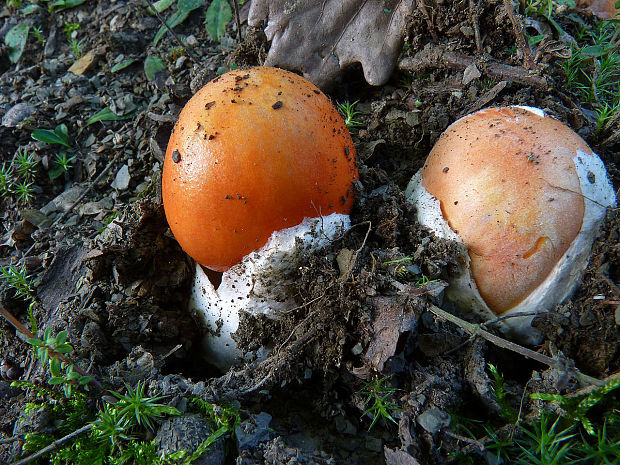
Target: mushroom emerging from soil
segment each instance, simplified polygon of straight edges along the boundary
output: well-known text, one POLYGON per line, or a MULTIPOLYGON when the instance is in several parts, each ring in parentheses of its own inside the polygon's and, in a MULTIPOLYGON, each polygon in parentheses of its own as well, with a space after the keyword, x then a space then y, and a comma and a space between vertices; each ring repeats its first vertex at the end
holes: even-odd
POLYGON ((604 20, 612 18, 620 13, 620 8, 616 8, 617 0, 577 0, 577 6, 586 7, 595 15, 599 18, 604 20))
MULTIPOLYGON (((499 316, 548 310, 566 298, 578 283, 589 258, 590 251, 607 207, 616 205, 615 195, 602 162, 579 136, 565 125, 534 107, 506 107, 482 110, 456 121, 443 133, 432 150, 423 168, 413 177, 406 191, 408 198, 417 205, 419 221, 440 236, 464 243, 468 251, 461 273, 453 279, 446 296, 460 307, 472 311, 488 321, 499 316)), ((532 316, 505 319, 503 327, 526 342, 535 343, 540 335, 531 326, 532 316)))
POLYGON ((226 367, 241 357, 231 336, 237 328, 240 310, 269 314, 282 305, 282 289, 287 267, 292 265, 296 242, 302 241, 310 248, 322 246, 349 225, 348 215, 353 199, 353 183, 358 176, 353 143, 340 115, 324 94, 308 80, 290 72, 267 66, 228 72, 210 82, 191 98, 181 112, 167 148, 162 179, 162 192, 166 217, 175 237, 186 252, 197 261, 195 284, 190 307, 202 315, 210 329, 220 334, 206 338, 207 349, 215 364, 226 367), (223 273, 219 286, 212 283, 201 266, 223 273))

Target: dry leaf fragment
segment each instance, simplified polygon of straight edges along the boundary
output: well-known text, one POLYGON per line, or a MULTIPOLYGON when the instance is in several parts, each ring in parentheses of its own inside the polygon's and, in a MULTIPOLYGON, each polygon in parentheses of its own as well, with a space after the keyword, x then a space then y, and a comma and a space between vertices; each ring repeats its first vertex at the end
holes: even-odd
POLYGON ((383 85, 389 78, 402 48, 406 32, 406 17, 414 11, 414 0, 389 0, 382 2, 363 0, 324 0, 320 2, 313 0, 254 0, 251 5, 248 21, 250 26, 259 27, 266 20, 265 34, 272 44, 264 65, 282 67, 303 72, 304 76, 322 88, 326 87, 349 65, 359 61, 362 65, 366 81, 372 85, 383 85))
POLYGON ((92 64, 95 61, 96 57, 104 53, 105 53, 105 47, 97 47, 92 49, 75 61, 68 71, 76 75, 82 75, 92 64))
POLYGON ((399 297, 377 297, 369 300, 373 308, 373 317, 371 329, 371 341, 364 357, 366 361, 378 372, 382 372, 385 364, 390 358, 396 354, 399 339, 403 333, 415 331, 417 324, 417 316, 406 307, 405 298, 399 297))

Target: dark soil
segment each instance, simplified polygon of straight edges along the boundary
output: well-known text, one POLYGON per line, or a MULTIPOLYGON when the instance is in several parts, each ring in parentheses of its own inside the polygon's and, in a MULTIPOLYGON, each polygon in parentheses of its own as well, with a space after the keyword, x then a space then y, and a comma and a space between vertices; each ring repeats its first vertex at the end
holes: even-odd
MULTIPOLYGON (((568 91, 559 52, 541 50, 534 73, 526 73, 510 20, 499 0, 481 1, 476 14, 482 48, 478 50, 467 2, 431 2, 429 18, 420 10, 409 19, 408 57, 431 44, 438 59, 417 65, 416 72, 396 69, 387 86, 368 87, 358 67, 349 68, 329 92, 333 101, 358 101, 360 126, 352 132, 359 158, 360 177, 350 231, 318 254, 302 250, 291 290, 298 307, 278 320, 245 316, 236 340, 249 351, 265 344, 274 349, 268 359, 220 373, 201 354, 202 331, 187 310, 194 266, 170 233, 161 206, 159 180, 167 141, 179 111, 194 92, 234 62, 239 66, 261 64, 268 46, 259 31, 250 31, 249 39, 239 47, 233 22, 219 44, 212 41, 205 30, 201 8, 174 30, 189 41, 184 52, 169 34, 155 48, 151 42, 161 24, 138 1, 92 2, 50 15, 43 8, 24 18, 7 6, 0 9, 0 39, 20 20, 41 28, 47 46, 30 39, 19 63, 11 64, 5 49, 0 49, 0 113, 26 102, 29 115, 0 127, 0 163, 10 161, 18 150, 28 150, 39 161, 34 177, 34 197, 28 204, 6 195, 1 198, 0 266, 23 262, 37 283, 33 316, 40 330, 68 331, 77 365, 94 376, 107 389, 121 390, 140 381, 181 409, 191 394, 210 402, 234 403, 250 426, 263 411, 272 417, 263 440, 249 446, 236 442, 227 458, 214 463, 252 463, 415 463, 452 463, 455 453, 476 454, 476 449, 447 424, 434 430, 425 425, 423 414, 439 419, 457 414, 507 428, 492 393, 488 362, 499 366, 515 404, 523 398, 524 417, 540 408, 525 395, 534 392, 569 393, 580 387, 571 367, 601 379, 620 371, 619 342, 620 219, 617 209, 610 210, 581 285, 573 297, 533 323, 544 333, 544 343, 535 350, 567 361, 567 370, 555 370, 468 335, 451 323, 441 321, 428 311, 429 304, 441 305, 441 290, 463 255, 462 246, 435 237, 416 222, 414 209, 402 192, 444 129, 459 117, 486 106, 527 105, 542 108, 577 131, 604 160, 616 191, 620 184, 620 139, 609 136, 620 129, 618 122, 595 136, 591 110, 568 91), (47 175, 59 148, 30 138, 36 128, 52 129, 61 123, 67 124, 75 158, 72 169, 53 181, 47 175), (368 381, 385 377, 396 390, 391 397, 397 424, 378 422, 373 428, 364 401, 368 381), (78 23, 83 52, 98 48, 98 54, 83 75, 67 72, 74 60, 63 27, 66 22, 78 23), (167 66, 149 82, 142 68, 147 55, 161 56, 167 66), (86 124, 89 117, 106 106, 131 119, 86 124), (463 85, 463 55, 486 73, 463 85), (344 274, 337 256, 354 251, 358 255, 344 274), (522 73, 500 79, 493 75, 499 63, 522 73), (130 57, 136 62, 113 74, 109 69, 130 57), (413 286, 424 276, 431 281, 422 287, 413 286), (530 76, 545 77, 544 87, 530 76), (413 261, 390 264, 407 256, 413 261)), ((2 377, 0 384, 0 440, 15 437, 13 442, 0 442, 0 463, 11 461, 22 445, 17 434, 30 431, 55 431, 53 422, 24 414, 24 407, 34 396, 9 386, 16 379, 46 386, 48 375, 21 334, 8 322, 0 318, 2 377)), ((28 304, 14 295, 10 287, 0 282, 1 305, 29 328, 28 304)), ((577 27, 567 13, 556 18, 569 33, 577 27)), ((585 12, 569 12, 587 24, 594 20, 585 12)), ((196 434, 209 435, 196 425, 196 434)))

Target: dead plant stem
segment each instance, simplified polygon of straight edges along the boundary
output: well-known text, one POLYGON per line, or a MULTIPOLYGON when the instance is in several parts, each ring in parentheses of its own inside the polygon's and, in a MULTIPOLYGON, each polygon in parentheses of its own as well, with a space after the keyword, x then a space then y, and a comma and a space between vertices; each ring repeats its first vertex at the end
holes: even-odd
POLYGON ((241 23, 239 11, 239 7, 238 0, 234 0, 233 2, 237 27, 237 36, 238 42, 240 45, 242 41, 241 28, 241 23))
POLYGON ((54 227, 56 225, 66 218, 72 211, 84 198, 104 176, 118 159, 123 152, 119 150, 117 153, 104 169, 101 172, 89 185, 69 208, 53 222, 50 228, 54 227))
POLYGON ((480 325, 467 322, 453 315, 434 305, 430 305, 429 310, 435 315, 444 320, 449 321, 458 326, 472 336, 479 336, 495 345, 520 354, 553 368, 571 373, 577 377, 581 382, 602 387, 606 382, 582 373, 578 370, 569 368, 563 361, 549 357, 504 339, 485 330, 480 325))
MULTIPOLYGON (((32 339, 36 337, 2 305, 0 303, 0 314, 18 331, 27 338, 32 339)), ((93 376, 83 370, 73 363, 63 354, 52 351, 50 351, 50 355, 59 359, 66 364, 73 364, 76 372, 83 376, 89 376, 92 382, 98 389, 103 390, 103 387, 100 382, 96 380, 93 376)))
POLYGON ((476 2, 476 0, 469 0, 469 9, 470 17, 474 32, 474 36, 476 44, 476 49, 478 53, 482 53, 482 43, 480 34, 479 19, 479 3, 476 2))
POLYGON ((188 56, 195 65, 199 65, 199 61, 197 57, 194 57, 193 53, 188 49, 186 49, 183 43, 180 39, 172 29, 163 18, 152 2, 152 0, 146 0, 146 1, 161 23, 168 31, 176 41, 179 45, 181 47, 186 51, 188 56))
POLYGON ((77 436, 92 429, 93 425, 94 424, 90 423, 81 428, 55 441, 51 444, 42 449, 35 453, 21 460, 12 463, 11 465, 24 465, 29 463, 55 450, 65 443, 77 436))
POLYGON ((523 63, 525 68, 529 70, 535 69, 536 67, 532 52, 523 32, 523 25, 516 15, 512 4, 512 0, 503 0, 503 4, 507 14, 510 19, 517 44, 523 55, 523 63))

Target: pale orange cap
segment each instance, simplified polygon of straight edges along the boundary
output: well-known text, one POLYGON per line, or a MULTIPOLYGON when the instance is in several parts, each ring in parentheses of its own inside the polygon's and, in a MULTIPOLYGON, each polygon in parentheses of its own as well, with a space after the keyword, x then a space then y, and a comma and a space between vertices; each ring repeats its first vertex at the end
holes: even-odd
POLYGON ((492 311, 499 316, 517 305, 542 283, 569 247, 581 229, 585 208, 579 180, 573 160, 578 150, 591 154, 591 150, 579 136, 564 124, 550 117, 544 117, 522 107, 487 109, 460 119, 447 129, 431 151, 423 170, 422 183, 428 192, 440 201, 443 216, 468 248, 471 264, 471 273, 481 296, 492 311))

